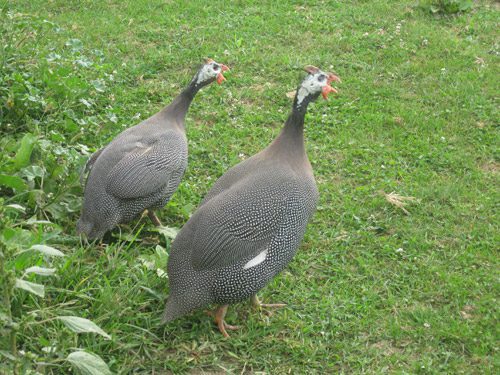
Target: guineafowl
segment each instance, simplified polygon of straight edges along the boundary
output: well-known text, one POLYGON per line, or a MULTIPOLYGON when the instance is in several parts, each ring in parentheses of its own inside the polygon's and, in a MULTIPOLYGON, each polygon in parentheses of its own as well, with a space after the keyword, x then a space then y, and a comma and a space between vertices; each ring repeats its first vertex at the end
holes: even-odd
POLYGON ((161 111, 137 125, 122 132, 106 146, 92 155, 85 168, 88 174, 85 186, 81 216, 77 224, 77 233, 83 233, 90 239, 99 238, 118 224, 129 222, 146 210, 155 225, 161 225, 153 210, 164 206, 178 187, 187 165, 188 150, 184 120, 189 107, 196 93, 203 87, 214 81, 221 83, 225 79, 222 73, 229 68, 208 58, 188 86, 167 106, 161 111))
POLYGON ((291 261, 302 239, 309 219, 315 210, 318 193, 311 165, 307 156, 304 143, 304 119, 308 105, 321 94, 326 98, 329 92, 337 92, 329 85, 333 81, 339 81, 339 77, 308 65, 305 70, 309 73, 297 89, 292 110, 279 136, 264 150, 228 170, 213 186, 192 216, 178 234, 172 245, 167 268, 170 291, 163 316, 163 322, 168 322, 184 315, 193 310, 213 303, 220 305, 215 314, 215 320, 221 333, 227 338, 227 330, 236 328, 225 323, 224 318, 229 305, 251 297, 253 304, 264 306, 281 306, 279 305, 261 305, 255 294, 262 288, 291 261))

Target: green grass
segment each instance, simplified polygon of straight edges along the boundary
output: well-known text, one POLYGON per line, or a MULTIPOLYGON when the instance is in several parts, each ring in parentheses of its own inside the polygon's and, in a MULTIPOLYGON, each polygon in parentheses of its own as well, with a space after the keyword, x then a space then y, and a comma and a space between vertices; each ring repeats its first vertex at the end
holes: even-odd
MULTIPOLYGON (((122 374, 244 372, 287 373, 498 373, 498 345, 498 189, 498 3, 478 0, 470 12, 453 16, 434 16, 418 8, 417 1, 381 1, 263 2, 90 1, 32 0, 0 3, 2 28, 17 30, 13 43, 10 77, 0 81, 1 174, 16 174, 29 184, 27 193, 0 186, 4 204, 21 204, 27 213, 6 212, 3 241, 23 248, 42 241, 63 251, 68 257, 51 261, 25 253, 9 261, 18 272, 35 263, 57 267, 56 278, 27 277, 46 286, 45 298, 17 291, 12 305, 13 317, 22 323, 17 337, 23 371, 36 370, 46 374, 67 374, 71 368, 65 357, 77 347, 99 354, 114 372, 122 374), (233 68, 224 85, 205 88, 196 98, 188 115, 189 167, 180 187, 160 216, 165 225, 180 228, 216 179, 234 164, 264 148, 279 131, 292 104, 285 94, 294 89, 303 75, 301 67, 309 63, 337 73, 343 80, 337 97, 311 105, 306 120, 306 144, 320 192, 320 202, 295 259, 260 295, 262 300, 289 304, 267 316, 242 303, 229 309, 228 322, 244 326, 226 341, 202 310, 162 327, 159 323, 169 283, 155 271, 164 268, 170 241, 154 231, 146 219, 121 228, 122 239, 99 245, 83 245, 74 234, 81 196, 77 173, 89 153, 103 146, 120 131, 157 112, 188 83, 201 59, 208 56, 233 68), (94 334, 74 334, 54 317, 70 314, 90 319, 112 336, 111 341, 94 334), (33 152, 26 162, 20 159, 20 139, 27 133, 33 134, 33 152), (403 210, 389 203, 382 192, 417 198, 403 210), (51 220, 51 225, 25 223, 31 217, 51 220), (43 179, 31 165, 43 167, 43 179), (155 266, 145 267, 143 259, 152 260, 155 266), (53 345, 52 354, 41 350, 53 345)), ((0 351, 0 373, 12 364, 0 351)), ((0 350, 8 350, 7 336, 0 335, 0 350)))

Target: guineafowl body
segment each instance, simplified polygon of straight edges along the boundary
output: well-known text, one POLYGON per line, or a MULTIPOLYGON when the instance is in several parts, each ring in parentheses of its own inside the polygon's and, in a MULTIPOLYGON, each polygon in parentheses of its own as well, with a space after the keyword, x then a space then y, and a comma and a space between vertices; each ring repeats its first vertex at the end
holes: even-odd
POLYGON ((158 221, 152 211, 164 206, 178 187, 187 165, 188 151, 184 120, 187 111, 194 97, 200 88, 216 80, 220 83, 223 79, 222 72, 228 68, 209 59, 197 73, 189 85, 163 110, 137 125, 124 131, 106 146, 91 157, 86 167, 88 174, 85 187, 81 216, 77 224, 77 232, 86 234, 90 239, 103 237, 104 233, 121 223, 129 222, 146 210, 153 215, 152 219, 158 221))
POLYGON ((295 254, 303 237, 308 221, 314 212, 318 198, 318 192, 310 163, 305 150, 303 133, 304 119, 308 103, 318 96, 335 76, 323 73, 318 69, 314 74, 310 73, 298 90, 291 113, 278 137, 264 150, 227 171, 214 185, 195 212, 179 233, 173 243, 167 267, 170 286, 170 294, 167 300, 163 320, 168 322, 198 308, 214 303, 224 307, 218 323, 222 334, 227 335, 223 318, 228 305, 252 297, 288 264, 295 254), (315 79, 325 77, 324 85, 304 93, 303 88, 309 79, 315 79))

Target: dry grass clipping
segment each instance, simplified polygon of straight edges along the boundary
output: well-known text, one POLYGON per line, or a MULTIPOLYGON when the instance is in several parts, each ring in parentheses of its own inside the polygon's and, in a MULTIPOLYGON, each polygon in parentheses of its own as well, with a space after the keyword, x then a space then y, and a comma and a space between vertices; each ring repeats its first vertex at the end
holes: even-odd
POLYGON ((402 210, 405 214, 410 215, 409 211, 405 208, 409 203, 414 202, 418 202, 418 201, 415 197, 407 196, 403 196, 398 194, 394 192, 388 193, 382 192, 385 198, 388 202, 402 210))

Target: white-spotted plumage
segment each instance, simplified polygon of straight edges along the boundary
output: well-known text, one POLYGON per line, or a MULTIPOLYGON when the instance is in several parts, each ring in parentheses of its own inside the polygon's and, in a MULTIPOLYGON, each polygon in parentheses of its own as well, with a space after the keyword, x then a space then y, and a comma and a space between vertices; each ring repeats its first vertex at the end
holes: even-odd
POLYGON ((185 134, 184 119, 191 102, 200 88, 213 81, 217 74, 212 72, 215 66, 219 66, 219 71, 225 66, 210 60, 203 65, 189 85, 172 103, 161 111, 137 125, 122 132, 105 147, 92 155, 84 170, 88 173, 85 188, 81 216, 77 224, 77 232, 86 234, 91 239, 102 237, 106 232, 119 224, 131 221, 147 209, 152 210, 163 207, 178 187, 187 165, 188 146, 185 134))
POLYGON ((239 302, 253 296, 261 289, 289 263, 295 254, 303 237, 308 222, 315 210, 318 197, 318 193, 311 166, 305 150, 303 135, 304 118, 308 103, 317 98, 328 83, 326 74, 318 70, 309 74, 297 90, 297 99, 281 133, 267 148, 230 169, 214 184, 200 205, 179 233, 172 245, 167 268, 170 290, 162 321, 167 322, 182 316, 193 310, 213 303, 223 305, 239 302))

